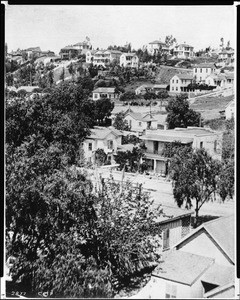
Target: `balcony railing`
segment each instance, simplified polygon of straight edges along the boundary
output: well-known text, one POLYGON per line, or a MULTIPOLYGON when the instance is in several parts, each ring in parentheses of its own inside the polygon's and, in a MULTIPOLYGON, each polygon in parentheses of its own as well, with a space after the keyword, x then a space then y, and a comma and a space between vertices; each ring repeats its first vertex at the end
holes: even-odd
POLYGON ((145 153, 148 154, 155 154, 161 156, 163 156, 164 152, 163 150, 153 150, 147 149, 145 153))

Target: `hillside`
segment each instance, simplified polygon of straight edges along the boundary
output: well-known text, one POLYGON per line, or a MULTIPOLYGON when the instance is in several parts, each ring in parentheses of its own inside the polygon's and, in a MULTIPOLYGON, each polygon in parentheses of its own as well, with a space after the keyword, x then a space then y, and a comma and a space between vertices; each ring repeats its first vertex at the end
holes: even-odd
POLYGON ((181 73, 188 74, 192 74, 192 69, 188 69, 175 67, 165 66, 161 66, 157 68, 156 76, 155 81, 156 79, 156 83, 161 84, 169 84, 170 80, 174 75, 179 74, 183 74, 181 73))
POLYGON ((196 100, 193 104, 190 104, 190 108, 201 113, 202 117, 206 120, 208 120, 221 117, 220 116, 219 111, 224 110, 226 105, 232 100, 234 99, 234 98, 233 94, 232 96, 222 97, 208 97, 208 96, 197 99, 196 100))

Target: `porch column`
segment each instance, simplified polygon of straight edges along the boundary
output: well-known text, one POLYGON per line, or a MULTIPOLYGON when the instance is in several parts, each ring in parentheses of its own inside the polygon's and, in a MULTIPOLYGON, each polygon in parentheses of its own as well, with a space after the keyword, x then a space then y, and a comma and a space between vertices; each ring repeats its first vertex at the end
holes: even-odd
POLYGON ((154 172, 156 172, 157 162, 155 158, 154 161, 154 172))

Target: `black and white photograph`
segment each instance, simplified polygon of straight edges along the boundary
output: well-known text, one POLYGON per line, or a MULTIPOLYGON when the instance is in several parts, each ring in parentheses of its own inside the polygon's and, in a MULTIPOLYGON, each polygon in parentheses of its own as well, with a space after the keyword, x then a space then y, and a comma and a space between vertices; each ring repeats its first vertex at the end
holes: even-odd
POLYGON ((5 6, 4 77, 4 247, 3 259, 4 273, 1 279, 1 299, 34 298, 68 298, 155 299, 177 298, 206 299, 210 298, 239 299, 239 284, 236 273, 236 142, 236 3, 229 5, 22 5, 11 5, 6 1, 1 1, 5 6))

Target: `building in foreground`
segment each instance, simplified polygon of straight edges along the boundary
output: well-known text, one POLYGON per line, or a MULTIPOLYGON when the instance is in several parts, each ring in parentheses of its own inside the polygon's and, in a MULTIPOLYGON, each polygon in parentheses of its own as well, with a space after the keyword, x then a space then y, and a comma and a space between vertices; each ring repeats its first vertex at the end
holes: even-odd
POLYGON ((184 299, 189 298, 227 298, 225 299, 235 298, 235 254, 234 240, 235 236, 234 223, 234 215, 221 217, 209 222, 203 224, 191 232, 173 246, 171 250, 165 253, 162 258, 162 262, 152 273, 151 279, 143 289, 136 295, 129 298, 134 299, 153 299, 176 298, 184 299))
POLYGON ((222 134, 214 131, 210 129, 199 127, 189 127, 185 128, 179 128, 164 130, 159 129, 155 130, 146 130, 145 134, 139 138, 145 142, 146 149, 145 156, 143 160, 148 164, 149 170, 164 175, 168 174, 168 164, 167 159, 164 155, 164 150, 167 145, 174 142, 179 142, 184 145, 189 145, 196 149, 204 148, 213 158, 221 160, 222 148, 222 134))

